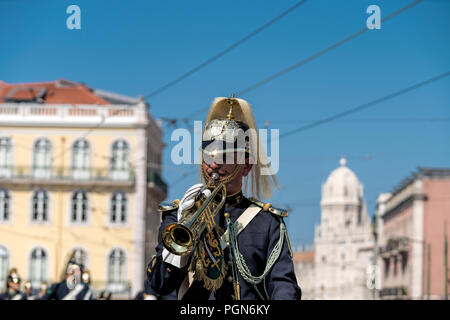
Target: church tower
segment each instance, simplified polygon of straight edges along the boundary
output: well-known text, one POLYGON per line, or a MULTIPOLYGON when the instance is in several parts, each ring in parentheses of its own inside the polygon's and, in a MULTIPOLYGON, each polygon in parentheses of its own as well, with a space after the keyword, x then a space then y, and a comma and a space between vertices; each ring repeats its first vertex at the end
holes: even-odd
POLYGON ((315 247, 315 295, 317 299, 370 299, 370 292, 366 284, 366 274, 367 268, 371 263, 374 242, 369 217, 363 195, 363 187, 354 172, 347 167, 346 158, 341 158, 339 167, 333 170, 322 187, 321 212, 321 220, 320 225, 316 226, 314 243, 315 247))

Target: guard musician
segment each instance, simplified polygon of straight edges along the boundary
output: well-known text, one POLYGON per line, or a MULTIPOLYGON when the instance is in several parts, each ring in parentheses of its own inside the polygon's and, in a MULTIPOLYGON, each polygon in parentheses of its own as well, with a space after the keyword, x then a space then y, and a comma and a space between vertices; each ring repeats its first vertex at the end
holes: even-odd
POLYGON ((271 197, 271 190, 278 185, 275 175, 269 169, 267 156, 260 143, 252 111, 247 101, 232 97, 230 98, 216 98, 213 102, 206 119, 202 135, 201 159, 200 172, 202 183, 196 184, 187 190, 181 201, 175 200, 169 205, 159 205, 162 217, 156 254, 147 267, 147 284, 160 295, 166 295, 176 290, 179 300, 202 300, 206 299, 227 300, 264 300, 271 299, 296 300, 301 298, 301 290, 295 277, 291 246, 283 218, 288 216, 287 210, 273 208, 271 204, 259 201, 261 192, 265 198, 271 197), (243 179, 245 190, 250 184, 253 198, 247 198, 243 193, 243 179))
POLYGON ((0 300, 27 300, 27 296, 20 290, 21 279, 18 273, 16 268, 12 268, 9 272, 7 279, 7 285, 6 290, 7 291, 2 294, 0 294, 0 300))
POLYGON ((41 300, 94 300, 93 295, 89 286, 89 274, 85 272, 84 265, 73 258, 71 258, 68 263, 66 271, 66 278, 62 281, 58 283, 53 284, 41 298, 41 300))

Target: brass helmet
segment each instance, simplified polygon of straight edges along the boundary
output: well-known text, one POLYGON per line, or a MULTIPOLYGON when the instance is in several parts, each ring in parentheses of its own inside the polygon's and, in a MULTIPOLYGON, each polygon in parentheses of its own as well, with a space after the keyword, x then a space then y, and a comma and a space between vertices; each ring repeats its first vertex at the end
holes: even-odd
POLYGON ((21 279, 18 273, 16 268, 12 268, 9 273, 7 280, 8 284, 10 282, 17 283, 21 284, 21 279))
POLYGON ((32 288, 32 286, 30 281, 26 281, 24 285, 24 289, 27 290, 33 289, 32 288))
MULTIPOLYGON (((242 154, 249 158, 249 161, 253 166, 248 177, 244 177, 244 185, 247 189, 250 180, 252 195, 257 198, 261 198, 261 193, 266 198, 270 198, 273 187, 278 189, 278 183, 276 178, 268 166, 269 162, 265 151, 260 141, 253 113, 250 106, 246 100, 235 98, 233 94, 230 98, 222 97, 215 98, 211 106, 207 116, 202 134, 202 152, 201 157, 203 162, 209 163, 213 160, 224 161, 220 163, 230 163, 227 154, 231 154, 238 153, 237 164, 244 164, 242 154)), ((204 183, 208 182, 200 166, 200 176, 203 177, 204 183)))

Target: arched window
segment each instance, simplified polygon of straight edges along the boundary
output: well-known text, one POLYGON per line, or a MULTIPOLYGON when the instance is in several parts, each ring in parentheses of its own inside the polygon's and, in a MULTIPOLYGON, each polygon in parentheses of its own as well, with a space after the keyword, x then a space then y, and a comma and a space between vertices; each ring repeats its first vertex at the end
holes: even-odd
POLYGON ((48 258, 46 253, 43 248, 36 248, 31 252, 30 271, 30 281, 33 288, 38 288, 42 281, 46 281, 47 275, 47 262, 48 258))
POLYGON ((127 216, 127 199, 124 193, 122 192, 118 192, 114 193, 111 199, 110 219, 110 223, 115 224, 122 224, 126 222, 127 216))
POLYGON ((6 137, 1 137, 0 140, 0 177, 7 177, 5 178, 11 177, 12 173, 12 148, 11 139, 6 137))
POLYGON ((74 179, 89 179, 90 175, 90 146, 88 141, 84 139, 80 139, 75 142, 73 146, 72 163, 72 173, 74 179))
POLYGON ((48 196, 47 191, 43 190, 39 190, 34 193, 32 201, 32 221, 35 222, 47 222, 48 220, 48 214, 49 200, 48 196))
POLYGON ((122 292, 126 289, 127 285, 126 280, 126 260, 125 253, 122 249, 115 248, 110 254, 108 258, 108 284, 107 286, 109 291, 114 292, 122 292))
POLYGON ((84 249, 80 248, 76 248, 73 253, 73 257, 77 262, 83 264, 86 268, 87 264, 87 253, 84 249))
POLYGON ((37 140, 34 146, 33 153, 33 176, 36 178, 49 178, 51 175, 51 165, 52 149, 50 141, 46 138, 42 138, 37 140))
POLYGON ((9 221, 10 217, 10 197, 8 191, 5 189, 0 189, 0 223, 3 222, 9 221))
POLYGON ((129 164, 129 160, 130 152, 128 143, 124 140, 119 140, 113 143, 112 150, 112 154, 110 166, 111 174, 112 178, 116 180, 128 180, 130 176, 129 164))
POLYGON ((73 194, 71 201, 71 222, 74 223, 82 223, 87 222, 88 214, 88 202, 86 192, 80 191, 78 191, 73 194))
POLYGON ((0 287, 2 291, 6 286, 6 281, 9 269, 9 257, 8 252, 6 248, 0 245, 0 287))
POLYGON ((361 205, 358 206, 357 220, 357 224, 360 225, 362 224, 362 209, 363 209, 361 205))

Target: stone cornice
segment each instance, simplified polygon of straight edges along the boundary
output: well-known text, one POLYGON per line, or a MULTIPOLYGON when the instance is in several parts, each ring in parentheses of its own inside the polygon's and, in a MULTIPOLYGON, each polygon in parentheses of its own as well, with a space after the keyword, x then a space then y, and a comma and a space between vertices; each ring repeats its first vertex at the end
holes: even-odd
POLYGON ((0 103, 0 125, 16 127, 24 126, 29 127, 69 127, 90 128, 98 126, 100 128, 145 128, 151 123, 155 126, 157 126, 155 122, 149 115, 144 103, 135 105, 78 105, 56 104, 22 103, 0 103))

